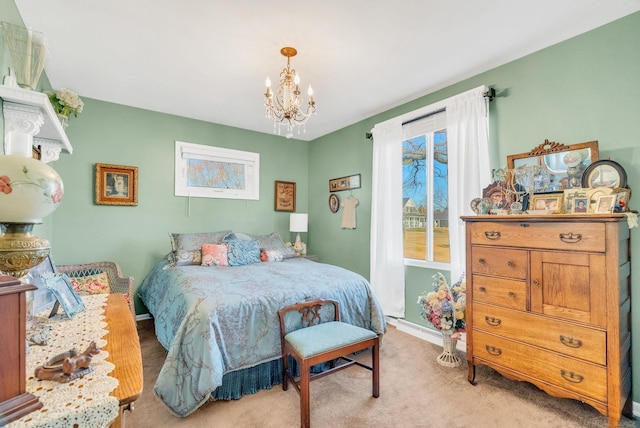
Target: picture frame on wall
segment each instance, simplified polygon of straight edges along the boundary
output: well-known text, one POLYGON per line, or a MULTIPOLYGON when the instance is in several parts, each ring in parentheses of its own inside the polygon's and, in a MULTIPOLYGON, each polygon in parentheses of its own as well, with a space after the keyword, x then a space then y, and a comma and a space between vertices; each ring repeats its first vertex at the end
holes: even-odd
POLYGON ((295 212, 296 208, 296 182, 279 181, 275 181, 274 200, 274 210, 276 211, 295 212))
POLYGON ((95 163, 95 203, 99 205, 109 205, 136 206, 138 203, 138 167, 134 166, 129 166, 95 163))
POLYGON ((332 192, 361 188, 361 174, 354 174, 354 175, 337 178, 329 180, 329 191, 332 192))

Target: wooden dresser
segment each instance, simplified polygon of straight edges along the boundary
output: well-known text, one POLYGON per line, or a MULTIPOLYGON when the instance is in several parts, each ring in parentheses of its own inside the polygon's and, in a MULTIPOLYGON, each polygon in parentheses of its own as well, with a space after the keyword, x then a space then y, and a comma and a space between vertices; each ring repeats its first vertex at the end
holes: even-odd
POLYGON ((509 378, 530 382, 553 396, 577 399, 590 405, 609 418, 610 426, 617 426, 622 412, 631 415, 631 324, 630 234, 624 215, 475 216, 463 217, 466 224, 467 320, 467 358, 469 365, 468 380, 475 383, 475 365, 485 364, 509 378))

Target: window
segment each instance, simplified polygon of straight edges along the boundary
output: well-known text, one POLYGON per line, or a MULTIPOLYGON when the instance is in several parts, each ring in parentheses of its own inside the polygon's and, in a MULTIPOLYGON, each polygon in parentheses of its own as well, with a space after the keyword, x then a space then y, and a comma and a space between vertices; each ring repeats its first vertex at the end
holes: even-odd
POLYGON ((446 112, 441 111, 403 125, 402 169, 403 177, 403 246, 405 263, 418 266, 435 266, 451 263, 448 211, 448 178, 446 112))

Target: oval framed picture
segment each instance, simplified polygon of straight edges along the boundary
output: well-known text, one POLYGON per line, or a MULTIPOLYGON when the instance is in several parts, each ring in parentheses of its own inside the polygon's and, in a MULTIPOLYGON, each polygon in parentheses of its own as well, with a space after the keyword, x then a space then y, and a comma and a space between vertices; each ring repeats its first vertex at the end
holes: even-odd
POLYGON ((615 161, 609 160, 598 160, 588 166, 584 171, 582 177, 582 188, 595 188, 602 187, 611 188, 626 187, 627 183, 627 176, 623 167, 615 161))
POLYGON ((340 203, 338 196, 335 194, 330 194, 328 202, 330 210, 332 213, 336 213, 339 209, 340 203))

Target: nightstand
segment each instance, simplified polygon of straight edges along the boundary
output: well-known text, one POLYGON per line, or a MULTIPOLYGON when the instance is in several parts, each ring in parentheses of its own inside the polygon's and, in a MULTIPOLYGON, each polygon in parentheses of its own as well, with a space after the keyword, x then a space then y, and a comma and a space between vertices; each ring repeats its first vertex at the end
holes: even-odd
POLYGON ((309 254, 305 255, 302 256, 302 257, 308 260, 315 261, 313 262, 318 262, 319 260, 317 255, 309 254))

